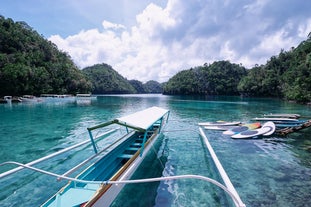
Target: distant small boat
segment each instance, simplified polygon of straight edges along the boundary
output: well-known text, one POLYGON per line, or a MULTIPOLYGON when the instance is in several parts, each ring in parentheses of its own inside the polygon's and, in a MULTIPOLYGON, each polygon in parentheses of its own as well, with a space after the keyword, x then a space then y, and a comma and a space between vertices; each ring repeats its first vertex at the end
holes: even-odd
POLYGON ((92 94, 76 94, 76 103, 79 105, 87 105, 91 104, 92 96, 92 94))
POLYGON ((4 96, 4 100, 8 103, 12 103, 12 98, 13 100, 12 96, 4 96))
POLYGON ((240 133, 244 131, 255 129, 259 128, 261 126, 260 122, 255 122, 257 123, 244 124, 244 125, 231 128, 223 132, 223 134, 227 135, 231 135, 229 136, 240 133))
POLYGON ((231 137, 235 139, 243 139, 250 138, 261 135, 265 136, 269 136, 273 134, 275 130, 275 125, 272 121, 268 121, 260 128, 259 129, 251 130, 244 131, 240 133, 236 134, 232 136, 231 137))
POLYGON ((73 96, 74 95, 66 94, 41 94, 41 96, 39 97, 46 98, 59 98, 57 99, 72 98, 73 96))
POLYGON ((273 121, 277 128, 282 128, 293 127, 297 127, 303 125, 305 123, 306 123, 307 120, 298 120, 294 122, 292 121, 273 121))
POLYGON ((93 95, 91 94, 76 94, 76 97, 79 98, 89 98, 93 95))
POLYGON ((43 100, 40 98, 35 97, 37 96, 29 95, 23 95, 21 98, 22 102, 32 102, 32 103, 36 102, 40 102, 43 100))
POLYGON ((219 125, 217 126, 204 126, 204 129, 210 130, 225 131, 231 129, 233 128, 231 127, 239 127, 237 126, 223 126, 219 125))
POLYGON ((232 126, 241 124, 242 123, 237 121, 233 122, 219 121, 215 121, 217 122, 204 122, 198 123, 198 125, 203 126, 232 126))
POLYGON ((258 121, 275 121, 290 122, 297 122, 300 120, 290 118, 286 118, 272 117, 263 117, 261 118, 254 118, 251 120, 258 121))
POLYGON ((41 99, 48 103, 61 103, 74 102, 76 100, 74 96, 69 94, 41 94, 41 96, 39 97, 43 98, 41 99))
POLYGON ((21 103, 22 101, 21 97, 13 97, 12 99, 12 103, 21 103))
POLYGON ((10 103, 8 104, 12 103, 12 96, 4 96, 4 97, 0 99, 0 103, 10 103))
POLYGON ((276 123, 274 122, 277 128, 282 128, 293 127, 297 127, 303 124, 305 122, 297 122, 289 123, 285 123, 279 122, 281 123, 276 123))
POLYGON ((283 118, 287 118, 296 119, 300 117, 300 115, 298 114, 275 114, 269 113, 271 114, 264 114, 264 117, 270 117, 283 118))

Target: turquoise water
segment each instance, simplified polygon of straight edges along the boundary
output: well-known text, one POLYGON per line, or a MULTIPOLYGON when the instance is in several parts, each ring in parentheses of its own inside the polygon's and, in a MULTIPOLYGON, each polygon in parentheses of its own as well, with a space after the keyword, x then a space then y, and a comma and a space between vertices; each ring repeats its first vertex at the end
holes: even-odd
MULTIPOLYGON (((207 176, 219 179, 209 155, 201 141, 198 131, 197 122, 222 120, 247 122, 252 118, 261 116, 265 113, 298 113, 311 118, 311 107, 270 99, 248 99, 236 97, 174 97, 158 95, 123 95, 121 96, 101 96, 84 103, 69 102, 25 104, 0 105, 0 163, 11 160, 26 163, 87 139, 86 128, 154 105, 171 110, 170 120, 163 137, 159 153, 162 153, 162 161, 157 172, 145 172, 151 175, 171 175, 194 174, 207 176)), ((232 181, 244 203, 248 206, 262 207, 271 206, 309 206, 311 187, 311 128, 285 137, 272 136, 264 139, 234 140, 217 131, 205 131, 215 151, 232 181)), ((130 201, 128 206, 224 206, 230 205, 222 198, 223 193, 215 187, 201 181, 186 180, 162 182, 158 185, 133 187, 131 191, 123 193, 120 200, 130 201), (138 194, 132 192, 140 190, 146 192, 138 194)), ((0 180, 0 206, 38 206, 55 193, 66 181, 58 181, 54 178, 27 170, 24 170, 0 180)), ((35 166, 57 173, 61 173, 93 154, 91 147, 81 153, 77 150, 75 154, 71 155, 66 154, 35 166)), ((1 166, 0 173, 12 168, 14 166, 1 166)))

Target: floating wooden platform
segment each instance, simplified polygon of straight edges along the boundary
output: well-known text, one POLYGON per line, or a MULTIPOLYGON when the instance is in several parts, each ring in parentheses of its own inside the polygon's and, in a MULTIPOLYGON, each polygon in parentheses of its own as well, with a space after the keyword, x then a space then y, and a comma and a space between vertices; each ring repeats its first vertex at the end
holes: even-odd
POLYGON ((309 120, 307 121, 302 124, 298 126, 293 127, 289 127, 277 130, 276 131, 277 134, 280 135, 284 136, 291 133, 299 131, 306 128, 311 127, 311 120, 309 120))

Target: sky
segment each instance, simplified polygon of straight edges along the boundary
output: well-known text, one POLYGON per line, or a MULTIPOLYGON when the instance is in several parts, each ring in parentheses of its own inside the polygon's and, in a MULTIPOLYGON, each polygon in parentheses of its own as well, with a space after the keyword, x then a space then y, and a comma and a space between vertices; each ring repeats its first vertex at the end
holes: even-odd
POLYGON ((112 0, 12 0, 0 0, 0 15, 18 21, 24 21, 45 38, 56 44, 59 49, 69 54, 74 62, 80 69, 97 64, 106 63, 128 80, 136 79, 142 82, 153 80, 165 83, 179 71, 206 64, 211 64, 215 61, 227 60, 232 63, 241 64, 248 69, 265 63, 273 56, 277 56, 282 49, 288 51, 293 47, 297 47, 301 41, 306 40, 311 31, 311 1, 307 0, 112 0))

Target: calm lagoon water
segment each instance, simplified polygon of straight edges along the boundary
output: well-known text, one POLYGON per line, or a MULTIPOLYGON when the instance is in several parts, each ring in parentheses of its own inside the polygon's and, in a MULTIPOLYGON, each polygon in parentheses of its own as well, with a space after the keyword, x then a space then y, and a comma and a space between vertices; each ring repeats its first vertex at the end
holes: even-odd
MULTIPOLYGON (((237 97, 192 97, 153 95, 121 95, 119 96, 101 96, 95 97, 89 102, 78 103, 74 102, 45 102, 33 104, 0 104, 0 163, 7 161, 15 161, 26 163, 88 139, 85 128, 152 106, 167 108, 171 111, 170 119, 163 137, 159 143, 160 149, 157 156, 161 159, 153 163, 149 162, 147 170, 139 173, 152 177, 166 175, 197 174, 219 179, 209 155, 201 141, 198 131, 198 122, 223 120, 248 122, 252 118, 261 116, 266 113, 298 113, 311 120, 311 107, 269 99, 249 99, 237 97)), ((205 131, 209 140, 245 205, 255 207, 286 206, 298 207, 309 206, 311 201, 311 128, 283 137, 274 136, 262 139, 234 140, 217 131, 205 131)), ((226 206, 231 205, 222 198, 224 194, 216 187, 202 181, 188 180, 170 181, 146 185, 134 184, 123 192, 113 206, 226 206)), ((54 178, 27 170, 23 170, 0 180, 0 206, 38 206, 55 193, 67 181, 58 181, 54 178)), ((66 154, 35 166, 56 173, 61 173, 90 156, 93 152, 90 146, 81 153, 77 150, 73 155, 66 154)), ((0 166, 0 173, 10 169, 15 166, 0 166)))

